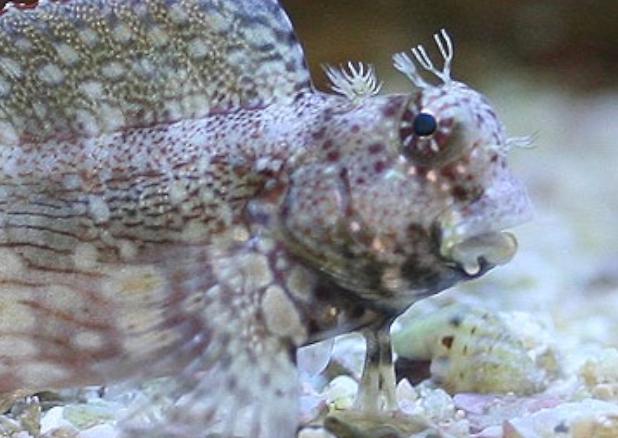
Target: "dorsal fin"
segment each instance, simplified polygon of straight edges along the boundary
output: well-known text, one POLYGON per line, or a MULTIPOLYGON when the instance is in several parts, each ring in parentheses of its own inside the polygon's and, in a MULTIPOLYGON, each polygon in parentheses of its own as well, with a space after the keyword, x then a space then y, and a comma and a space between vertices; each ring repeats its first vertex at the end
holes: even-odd
POLYGON ((35 143, 51 139, 74 139, 134 127, 147 126, 244 108, 260 107, 291 98, 311 88, 310 79, 301 48, 285 13, 276 0, 70 0, 56 3, 46 0, 32 10, 11 9, 0 18, 0 145, 35 143))

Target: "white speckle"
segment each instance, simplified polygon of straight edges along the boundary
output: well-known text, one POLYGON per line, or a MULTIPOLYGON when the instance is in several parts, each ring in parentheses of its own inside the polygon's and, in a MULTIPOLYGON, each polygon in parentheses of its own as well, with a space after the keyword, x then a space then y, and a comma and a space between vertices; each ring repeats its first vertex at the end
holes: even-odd
MULTIPOLYGON (((205 103, 201 100, 199 94, 188 94, 182 98, 181 102, 182 106, 183 115, 193 117, 195 117, 198 112, 203 113, 203 109, 199 106, 205 103)), ((205 108, 208 108, 207 104, 205 108)))
POLYGON ((85 94, 89 98, 93 100, 97 100, 103 97, 104 88, 102 83, 98 81, 86 81, 78 86, 79 90, 85 94))
POLYGON ((272 281, 273 277, 266 257, 258 254, 247 254, 242 256, 226 258, 221 257, 215 260, 213 264, 214 272, 219 282, 235 289, 244 287, 242 285, 251 285, 252 288, 261 288, 266 286, 272 281))
POLYGON ((188 197, 188 193, 184 182, 180 181, 176 181, 170 185, 169 194, 170 202, 174 205, 178 205, 184 201, 188 197))
POLYGON ((36 347, 29 339, 28 337, 22 336, 18 337, 12 336, 5 336, 0 337, 0 351, 4 351, 3 355, 8 356, 5 352, 10 352, 10 357, 14 358, 19 357, 34 355, 36 355, 38 349, 36 347))
POLYGON ((0 97, 7 97, 11 91, 11 84, 2 77, 0 75, 0 97))
POLYGON ((133 11, 137 17, 142 18, 147 17, 149 13, 149 9, 147 4, 138 3, 138 4, 132 6, 133 11))
POLYGON ((137 75, 143 78, 149 79, 155 76, 156 70, 156 66, 149 59, 145 58, 141 58, 141 59, 133 64, 133 69, 137 75))
POLYGON ((259 288, 266 286, 274 279, 266 256, 259 254, 248 254, 240 258, 239 265, 242 270, 243 276, 248 283, 252 285, 252 287, 259 288))
POLYGON ((133 259, 137 256, 138 250, 135 244, 127 240, 122 240, 117 243, 121 258, 126 261, 129 261, 133 259))
POLYGON ((87 349, 89 350, 102 348, 105 344, 105 340, 101 334, 93 331, 81 331, 72 337, 73 342, 78 348, 87 349))
POLYGON ((218 12, 213 11, 209 17, 209 24, 215 32, 223 32, 229 29, 230 25, 230 20, 222 14, 218 12))
POLYGON ((272 29, 267 26, 260 26, 260 27, 253 29, 251 33, 251 43, 256 46, 261 46, 266 45, 272 42, 272 29))
POLYGON ((76 268, 85 270, 89 270, 97 266, 97 262, 98 254, 98 250, 93 244, 89 243, 81 243, 76 246, 74 251, 73 260, 76 268))
POLYGON ((23 382, 24 386, 31 386, 58 383, 68 378, 69 377, 68 370, 55 363, 39 361, 28 361, 15 368, 15 371, 19 379, 23 382))
POLYGON ((152 305, 158 300, 162 298, 167 290, 167 285, 165 277, 156 267, 149 265, 131 265, 120 269, 116 268, 110 268, 109 279, 102 284, 100 289, 102 293, 116 299, 121 294, 123 303, 127 303, 127 312, 132 314, 133 311, 146 313, 149 304, 152 305), (130 303, 131 299, 135 300, 135 305, 139 304, 140 308, 136 309, 132 308, 130 303))
POLYGON ((284 257, 278 257, 275 262, 275 268, 280 271, 288 268, 288 263, 286 258, 284 257))
POLYGON ((194 242, 204 240, 208 234, 208 228, 204 222, 200 220, 193 220, 184 227, 180 238, 184 241, 194 242))
POLYGON ((383 242, 382 241, 382 240, 377 237, 376 237, 372 240, 371 247, 375 252, 381 253, 385 251, 385 247, 383 242))
POLYGON ((426 179, 431 182, 434 183, 437 181, 438 177, 438 176, 435 170, 429 170, 426 175, 426 179))
POLYGON ((13 43, 15 47, 19 49, 20 52, 25 53, 29 52, 33 48, 33 44, 32 43, 29 39, 25 38, 17 38, 13 43))
POLYGON ((297 298, 305 300, 309 299, 313 284, 310 277, 304 269, 299 267, 295 267, 289 275, 286 281, 286 285, 289 292, 293 294, 297 298))
POLYGON ((47 64, 38 71, 38 77, 44 82, 50 85, 57 85, 61 84, 64 80, 65 76, 61 69, 55 64, 47 64))
POLYGON ((85 44, 91 48, 95 46, 98 42, 99 41, 99 37, 95 31, 93 29, 89 28, 86 28, 79 30, 78 35, 79 33, 79 36, 85 44))
POLYGON ((124 116, 122 112, 119 108, 110 106, 111 105, 102 104, 100 107, 101 116, 105 125, 105 130, 112 131, 121 128, 125 124, 125 120, 124 116))
MULTIPOLYGON (((26 333, 35 331, 37 323, 37 319, 33 310, 22 302, 32 299, 35 292, 32 288, 26 287, 3 287, 3 293, 0 302, 1 315, 0 320, 0 332, 7 333, 7 332, 16 333, 21 332, 26 333)), ((0 350, 1 351, 11 351, 9 350, 0 350)))
POLYGON ((77 110, 75 114, 75 118, 74 125, 76 129, 83 132, 88 135, 93 136, 99 133, 99 127, 96 119, 89 111, 83 110, 77 110))
POLYGON ((104 65, 101 69, 101 73, 106 77, 110 79, 116 79, 120 78, 125 74, 126 70, 122 64, 118 62, 111 62, 104 65))
POLYGON ((71 66, 75 64, 79 61, 79 54, 74 48, 69 45, 65 43, 59 43, 55 45, 58 56, 61 61, 68 66, 71 66))
POLYGON ((226 56, 228 57, 228 62, 232 65, 241 65, 250 63, 249 54, 244 51, 237 51, 230 53, 226 56))
POLYGON ((178 4, 174 4, 169 11, 169 15, 172 21, 176 24, 184 24, 189 20, 189 16, 183 5, 178 4))
POLYGON ((258 172, 262 172, 268 169, 269 168, 271 159, 268 157, 261 157, 263 158, 259 158, 255 165, 257 173, 258 172))
POLYGON ((6 57, 0 57, 0 71, 4 70, 8 75, 14 78, 20 79, 22 76, 22 69, 20 64, 16 61, 10 58, 6 57))
POLYGON ((165 111, 167 111, 169 120, 174 120, 182 118, 182 110, 180 104, 177 100, 170 100, 165 102, 165 111))
POLYGON ((199 59, 203 58, 208 54, 209 48, 205 41, 201 38, 194 38, 189 42, 188 47, 189 55, 195 59, 199 59))
POLYGON ((155 47, 160 47, 165 45, 169 42, 169 37, 165 30, 159 26, 153 26, 148 34, 148 36, 155 47))
POLYGON ((456 170, 458 174, 465 174, 467 171, 467 167, 464 165, 460 163, 456 165, 456 170))
POLYGON ((209 170, 211 166, 211 162, 210 157, 206 156, 204 156, 199 158, 197 165, 197 169, 199 173, 204 173, 209 170))
POLYGON ((12 124, 6 121, 0 121, 0 144, 5 145, 17 144, 19 140, 18 135, 12 124))
POLYGON ((195 94, 193 97, 193 111, 195 117, 201 117, 206 116, 210 112, 210 108, 208 99, 205 95, 199 94, 195 94))
POLYGON ((22 272, 23 268, 23 263, 18 254, 8 249, 0 249, 0 275, 4 278, 9 278, 13 277, 22 272))
POLYGON ((258 240, 257 247, 258 251, 259 251, 264 254, 268 254, 272 252, 273 251, 275 246, 275 242, 271 239, 263 237, 262 237, 258 240))
POLYGON ((114 28, 112 34, 113 39, 121 43, 125 43, 129 42, 132 38, 133 34, 129 26, 123 23, 121 23, 114 28))
POLYGON ((246 242, 250 237, 249 233, 246 227, 242 226, 237 226, 233 228, 232 233, 233 239, 238 242, 246 242))
POLYGON ((277 336, 290 337, 298 344, 302 342, 306 336, 306 332, 302 324, 296 309, 281 287, 273 285, 266 290, 262 299, 262 310, 268 329, 277 336))
POLYGON ((64 187, 68 190, 77 190, 81 188, 83 184, 83 182, 80 176, 76 174, 68 174, 63 177, 63 183, 64 187))
POLYGON ((107 204, 103 198, 99 196, 90 196, 88 208, 91 215, 96 223, 101 223, 106 222, 109 220, 111 213, 107 204))
POLYGON ((42 102, 33 102, 33 109, 36 116, 42 119, 46 117, 48 109, 47 108, 42 102))

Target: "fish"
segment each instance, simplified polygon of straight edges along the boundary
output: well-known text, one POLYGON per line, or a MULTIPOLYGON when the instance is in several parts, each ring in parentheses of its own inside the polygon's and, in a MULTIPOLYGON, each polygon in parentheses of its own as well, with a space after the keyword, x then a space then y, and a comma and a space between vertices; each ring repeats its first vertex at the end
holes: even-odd
POLYGON ((314 85, 292 23, 277 0, 44 0, 6 7, 0 18, 0 392, 43 390, 169 378, 163 395, 174 401, 166 411, 142 423, 131 415, 122 423, 123 437, 192 437, 205 435, 291 438, 298 428, 298 382, 294 354, 303 346, 344 333, 363 331, 369 348, 356 409, 369 412, 393 411, 394 382, 388 328, 393 320, 414 302, 508 262, 516 252, 516 239, 505 230, 528 219, 532 208, 524 186, 507 167, 508 151, 525 141, 509 136, 487 98, 451 76, 453 41, 444 30, 434 36, 445 65, 437 69, 422 45, 394 56, 394 66, 412 82, 410 91, 382 96, 374 68, 363 63, 325 69, 333 90, 320 92, 314 85))

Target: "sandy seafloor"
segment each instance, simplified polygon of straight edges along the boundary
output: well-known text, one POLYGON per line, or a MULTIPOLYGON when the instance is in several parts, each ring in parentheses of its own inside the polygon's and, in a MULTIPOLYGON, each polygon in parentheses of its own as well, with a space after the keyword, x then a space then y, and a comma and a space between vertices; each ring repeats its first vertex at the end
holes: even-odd
MULTIPOLYGON (((394 328, 413 332, 398 338, 399 349, 419 362, 433 360, 431 371, 442 383, 411 376, 399 383, 398 396, 402 412, 426 419, 430 428, 418 434, 379 435, 381 429, 368 428, 352 438, 421 436, 486 437, 618 437, 618 272, 618 234, 616 230, 618 206, 618 94, 570 96, 560 91, 506 78, 487 92, 513 135, 537 134, 536 148, 512 152, 512 164, 517 174, 526 181, 537 210, 533 221, 514 230, 521 248, 510 265, 496 269, 481 279, 456 288, 417 304, 394 328), (449 321, 455 312, 462 323, 455 329, 449 321)), ((117 436, 116 421, 137 400, 147 399, 148 392, 127 392, 111 389, 103 399, 100 390, 96 389, 64 392, 61 402, 54 393, 3 404, 8 412, 0 418, 1 436, 25 438, 33 436, 52 437, 109 438, 117 436)), ((325 413, 350 408, 363 356, 363 340, 358 335, 338 338, 328 371, 317 376, 303 375, 302 417, 307 423, 325 413)), ((306 372, 322 369, 325 347, 317 359, 302 359, 306 372)), ((302 430, 301 438, 323 438, 332 436, 317 426, 302 430)))

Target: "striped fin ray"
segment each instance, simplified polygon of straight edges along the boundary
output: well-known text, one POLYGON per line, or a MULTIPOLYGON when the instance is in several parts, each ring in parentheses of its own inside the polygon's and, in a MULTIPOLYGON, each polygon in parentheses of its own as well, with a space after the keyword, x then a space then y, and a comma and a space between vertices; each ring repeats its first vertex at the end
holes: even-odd
POLYGON ((172 384, 163 387, 158 397, 169 401, 161 413, 149 415, 154 407, 148 404, 129 416, 124 424, 125 437, 191 438, 202 435, 205 430, 225 437, 238 436, 257 438, 292 438, 297 426, 297 375, 291 356, 294 347, 304 341, 305 333, 300 321, 288 318, 294 312, 277 281, 281 274, 272 272, 268 255, 242 244, 219 241, 208 244, 151 246, 130 260, 114 260, 113 252, 96 255, 94 248, 77 250, 80 261, 67 272, 26 266, 27 260, 41 254, 42 249, 33 247, 27 252, 3 250, 0 260, 13 263, 1 271, 3 322, 0 326, 0 343, 7 346, 1 354, 0 386, 5 392, 20 388, 35 390, 93 384, 111 384, 124 381, 137 383, 157 377, 168 377, 172 384), (284 320, 273 320, 273 309, 285 315, 284 320))
MULTIPOLYGON (((195 290, 195 280, 201 274, 192 270, 205 271, 204 265, 195 264, 187 258, 175 267, 170 262, 167 277, 179 279, 173 288, 179 294, 195 297, 202 296, 202 305, 195 308, 194 316, 199 320, 200 330, 187 337, 183 350, 195 352, 190 360, 183 363, 183 370, 172 375, 171 380, 147 405, 130 414, 124 426, 124 438, 150 437, 155 438, 186 438, 213 434, 218 437, 293 438, 298 420, 298 382, 292 355, 296 342, 303 338, 304 330, 298 325, 298 331, 284 332, 273 332, 273 325, 269 311, 277 305, 265 304, 279 291, 283 293, 267 260, 268 256, 244 246, 231 249, 209 251, 210 268, 216 283, 201 294, 202 286, 195 290), (159 412, 162 399, 166 408, 159 412)), ((170 355, 173 359, 176 353, 172 351, 170 355)), ((295 326, 288 323, 286 328, 295 326)))
POLYGON ((285 13, 276 0, 252 0, 232 1, 210 0, 73 0, 66 2, 42 1, 40 5, 30 10, 12 9, 0 17, 0 145, 36 143, 53 139, 71 139, 95 136, 132 127, 148 126, 245 108, 260 107, 290 99, 311 87, 309 75, 301 48, 285 13))

